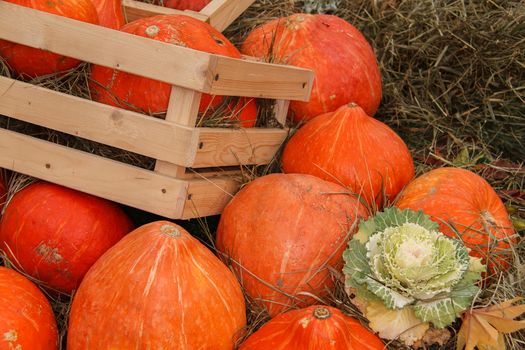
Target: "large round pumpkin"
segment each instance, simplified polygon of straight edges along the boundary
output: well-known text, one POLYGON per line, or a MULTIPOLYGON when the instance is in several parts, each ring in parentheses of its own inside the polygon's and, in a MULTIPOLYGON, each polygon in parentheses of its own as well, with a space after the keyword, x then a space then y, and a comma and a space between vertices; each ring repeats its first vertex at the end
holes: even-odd
MULTIPOLYGON (((154 114, 166 112, 172 85, 158 81, 97 65, 92 65, 90 89, 94 100, 104 103, 132 110, 154 114)), ((148 38, 205 52, 237 58, 241 57, 239 51, 219 32, 208 24, 193 18, 182 15, 161 15, 153 17, 142 18, 127 24, 120 29, 121 31, 148 38)), ((203 113, 218 106, 222 102, 222 97, 203 94, 200 105, 199 112, 203 113)))
POLYGON ((228 257, 248 296, 274 316, 279 313, 293 307, 310 305, 314 303, 315 299, 307 297, 308 293, 322 297, 326 296, 327 291, 332 285, 330 268, 338 269, 342 262, 342 253, 358 219, 368 214, 365 208, 341 186, 309 175, 297 174, 272 174, 255 179, 238 192, 223 211, 218 228, 216 247, 228 257))
POLYGON ((354 101, 363 108, 367 114, 372 116, 378 108, 381 98, 381 78, 374 52, 362 34, 352 25, 340 18, 329 15, 317 15, 295 14, 288 17, 273 20, 257 28, 250 33, 241 47, 241 52, 247 55, 267 58, 273 62, 284 63, 311 69, 316 73, 310 101, 306 102, 291 101, 290 110, 295 120, 307 120, 323 113, 334 111, 340 106, 354 101))
POLYGON ((159 0, 158 2, 163 4, 166 7, 181 10, 186 10, 199 11, 203 9, 211 0, 159 0))
MULTIPOLYGON (((35 77, 59 72, 74 68, 79 65, 81 61, 61 55, 3 40, 0 40, 0 55, 5 59, 8 64, 16 73, 30 77, 35 77)), ((46 12, 71 18, 77 20, 94 24, 99 24, 96 9, 90 0, 70 0, 66 1, 52 0, 43 1, 27 0, 4 0, 4 1, 46 12)))
POLYGON ((0 266, 0 349, 11 350, 21 350, 25 349, 38 350, 56 350, 58 347, 58 338, 57 327, 53 312, 49 303, 44 294, 28 279, 14 270, 0 266))
POLYGON ((73 300, 68 329, 68 350, 127 349, 233 349, 236 333, 245 326, 245 304, 241 289, 233 274, 215 255, 181 227, 166 221, 158 221, 140 227, 125 237, 99 259, 87 274, 73 300))
POLYGON ((422 210, 439 224, 441 232, 451 237, 462 239, 466 246, 471 249, 471 255, 483 258, 492 272, 507 268, 511 257, 510 247, 516 242, 515 233, 507 211, 501 200, 490 184, 477 174, 461 168, 438 168, 430 171, 418 177, 405 188, 396 204, 400 208, 409 208, 415 210, 422 210))
POLYGON ((343 350, 382 350, 386 347, 380 338, 360 324, 357 320, 345 315, 338 309, 327 306, 314 305, 303 309, 290 311, 270 320, 254 333, 240 346, 238 350, 284 350, 293 349, 302 350, 310 349, 343 350))
POLYGON ((6 252, 11 262, 16 264, 28 274, 42 282, 44 286, 63 292, 68 293, 77 288, 84 275, 91 266, 104 252, 132 230, 132 224, 122 209, 112 202, 54 184, 41 182, 30 185, 17 193, 6 208, 0 224, 0 248, 6 252))
POLYGON ((122 8, 122 0, 91 0, 95 7, 98 15, 99 21, 99 25, 110 28, 114 29, 118 29, 126 23, 125 20, 122 8))
POLYGON ((371 117, 367 116, 361 108, 355 104, 343 105, 334 112, 321 115, 309 121, 294 134, 285 147, 282 159, 282 166, 285 173, 304 173, 314 175, 323 179, 342 184, 361 196, 370 204, 375 203, 380 205, 387 199, 393 199, 414 176, 415 172, 412 158, 404 141, 391 129, 385 124, 371 117))

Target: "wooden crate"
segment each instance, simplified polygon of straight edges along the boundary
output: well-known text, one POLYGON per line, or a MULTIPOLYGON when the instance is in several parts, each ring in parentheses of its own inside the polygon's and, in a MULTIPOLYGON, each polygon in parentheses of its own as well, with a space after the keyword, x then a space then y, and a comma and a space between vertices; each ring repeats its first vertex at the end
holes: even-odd
POLYGON ((287 130, 283 128, 263 129, 259 128, 245 129, 201 128, 195 127, 201 93, 234 96, 245 96, 272 99, 276 101, 274 110, 276 119, 284 123, 290 99, 308 101, 313 81, 313 72, 303 69, 214 55, 156 41, 42 12, 0 1, 0 38, 57 53, 169 83, 172 87, 169 106, 165 120, 129 111, 54 91, 5 77, 0 77, 0 114, 156 159, 155 171, 150 171, 12 131, 0 128, 0 167, 26 174, 174 219, 211 215, 220 213, 240 184, 231 176, 222 176, 216 171, 189 177, 185 168, 199 169, 268 163, 286 138, 287 130))
POLYGON ((203 21, 207 22, 215 28, 222 32, 227 27, 243 12, 256 0, 213 0, 199 12, 191 11, 187 10, 183 11, 167 8, 133 0, 122 0, 126 21, 130 22, 136 19, 161 14, 182 14, 194 17, 203 21))

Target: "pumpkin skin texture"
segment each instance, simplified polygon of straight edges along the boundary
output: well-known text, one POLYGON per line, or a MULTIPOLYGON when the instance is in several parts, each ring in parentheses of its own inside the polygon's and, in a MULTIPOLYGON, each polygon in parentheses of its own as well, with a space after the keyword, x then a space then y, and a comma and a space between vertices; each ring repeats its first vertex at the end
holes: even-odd
POLYGON ((309 121, 294 134, 285 147, 282 158, 282 167, 285 173, 301 173, 310 174, 326 180, 342 184, 363 197, 369 205, 375 204, 379 206, 386 201, 382 193, 392 200, 415 175, 413 160, 405 143, 396 133, 385 124, 371 117, 367 116, 361 108, 355 104, 343 105, 334 112, 321 115, 309 121))
POLYGON ((98 15, 99 21, 99 25, 110 28, 114 29, 118 29, 126 23, 122 8, 121 0, 91 0, 96 9, 98 15))
POLYGON ((163 2, 165 7, 181 10, 186 10, 199 11, 203 9, 211 0, 164 0, 163 2))
POLYGON ((113 203, 100 198, 50 183, 38 182, 27 187, 15 194, 6 209, 0 223, 0 248, 6 252, 11 262, 16 263, 25 272, 41 282, 45 286, 68 294, 78 287, 83 277, 90 267, 104 252, 132 230, 132 223, 120 207, 113 203))
MULTIPOLYGON (((93 99, 99 102, 131 110, 153 114, 166 112, 172 85, 101 66, 93 65, 91 72, 91 82, 89 86, 93 99)), ((121 31, 163 42, 169 43, 215 54, 237 58, 241 57, 239 52, 223 35, 208 24, 193 18, 182 15, 160 15, 152 17, 144 18, 129 23, 122 27, 121 31)), ((204 113, 207 109, 217 107, 222 101, 222 97, 203 94, 198 112, 204 113)))
POLYGON ((333 287, 328 266, 337 269, 342 265, 342 254, 357 219, 368 215, 365 208, 341 186, 305 174, 271 174, 252 181, 237 193, 224 210, 221 216, 217 232, 216 246, 227 258, 231 258, 233 267, 244 288, 245 293, 256 303, 267 310, 272 317, 295 306, 307 306, 315 303, 315 299, 297 295, 301 292, 307 292, 322 297, 326 295, 327 289, 333 287))
POLYGON ((0 266, 0 349, 10 350, 15 349, 50 350, 56 350, 58 347, 58 338, 57 327, 53 312, 49 303, 44 294, 28 279, 16 271, 0 266))
POLYGON ((285 350, 289 349, 304 350, 330 349, 335 350, 383 350, 385 346, 380 338, 360 324, 357 320, 345 315, 339 310, 334 307, 314 305, 303 309, 290 311, 270 320, 254 333, 240 346, 238 350, 285 350))
POLYGON ((87 274, 73 300, 68 330, 68 350, 89 349, 233 349, 236 334, 246 323, 244 297, 237 281, 229 269, 210 251, 181 227, 166 221, 158 221, 140 227, 125 237, 99 259, 87 274))
POLYGON ((369 116, 375 115, 381 99, 381 78, 374 52, 362 34, 349 23, 335 16, 325 15, 294 14, 288 17, 273 20, 253 30, 242 45, 241 52, 246 55, 266 58, 271 57, 272 62, 288 64, 313 70, 316 74, 309 102, 291 101, 290 110, 295 121, 308 120, 320 114, 330 112, 347 103, 354 102, 361 106, 369 116))
POLYGON ((489 272, 495 272, 507 269, 511 256, 509 248, 516 243, 515 233, 506 208, 497 194, 488 182, 478 175, 465 169, 451 167, 434 169, 414 179, 402 192, 396 204, 400 209, 409 208, 415 210, 421 210, 439 224, 440 231, 453 238, 458 238, 458 234, 467 247, 471 249, 470 255, 482 258, 487 265, 489 272))
MULTIPOLYGON (((0 40, 0 54, 6 61, 11 68, 18 74, 31 78, 63 71, 71 69, 79 65, 81 61, 61 55, 3 40, 0 40)), ((90 0, 71 0, 65 1, 51 0, 47 1, 37 0, 6 0, 4 1, 46 12, 71 18, 77 20, 94 24, 98 24, 98 17, 94 6, 90 0)))

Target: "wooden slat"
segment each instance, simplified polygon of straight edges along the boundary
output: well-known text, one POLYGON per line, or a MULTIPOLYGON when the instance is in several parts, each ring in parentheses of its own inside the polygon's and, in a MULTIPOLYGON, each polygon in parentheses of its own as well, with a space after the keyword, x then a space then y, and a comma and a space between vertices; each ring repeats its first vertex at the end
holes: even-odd
POLYGON ((232 198, 239 188, 241 184, 235 179, 229 176, 224 177, 218 177, 207 179, 198 179, 188 180, 189 184, 186 200, 182 217, 184 219, 220 214, 226 205, 232 198))
POLYGON ((199 142, 199 133, 197 129, 178 125, 156 118, 98 103, 4 77, 0 77, 0 114, 91 140, 150 157, 186 166, 192 165, 199 142))
POLYGON ((213 56, 210 63, 211 72, 210 89, 214 93, 219 95, 238 96, 244 96, 277 99, 308 101, 310 97, 311 90, 314 78, 314 72, 300 68, 289 66, 257 62, 252 60, 241 60, 223 56, 213 56))
POLYGON ((123 0, 122 3, 124 9, 124 13, 127 23, 141 18, 154 16, 159 15, 165 15, 180 14, 190 16, 205 22, 208 20, 208 16, 197 12, 191 11, 183 11, 150 4, 133 0, 123 0))
POLYGON ((209 17, 208 22, 215 28, 222 32, 225 29, 249 7, 255 0, 212 0, 209 4, 200 11, 200 13, 209 17))
POLYGON ((289 108, 290 102, 289 100, 277 100, 274 106, 274 116, 277 121, 282 125, 285 126, 289 108))
POLYGON ((199 128, 200 132, 199 141, 199 147, 192 167, 196 168, 207 167, 235 165, 258 164, 265 164, 270 162, 288 134, 288 130, 278 129, 241 129, 199 128))
MULTIPOLYGON (((174 86, 172 86, 166 117, 166 122, 176 125, 190 126, 195 127, 199 106, 201 98, 201 93, 196 91, 174 86)), ((185 167, 168 162, 158 160, 155 165, 155 171, 160 173, 182 179, 185 174, 185 167)), ((194 144, 193 154, 195 154, 198 146, 194 144)))
POLYGON ((194 90, 221 95, 258 97, 267 98, 308 100, 313 80, 313 72, 295 67, 240 60, 222 56, 217 56, 175 45, 164 43, 63 17, 0 1, 0 38, 30 46, 47 50, 105 66, 114 68, 194 90))
POLYGON ((114 201, 171 218, 179 218, 182 214, 182 207, 186 198, 188 182, 171 178, 156 173, 104 158, 3 129, 0 129, 0 167, 8 169, 62 185, 114 201))

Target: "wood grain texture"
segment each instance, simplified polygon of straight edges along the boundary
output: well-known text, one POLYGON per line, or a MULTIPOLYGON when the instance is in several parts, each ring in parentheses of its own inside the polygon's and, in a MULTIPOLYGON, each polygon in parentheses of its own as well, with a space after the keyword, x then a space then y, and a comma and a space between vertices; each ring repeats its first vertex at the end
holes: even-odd
POLYGON ((171 218, 177 218, 181 216, 188 184, 184 181, 164 176, 157 173, 52 143, 0 128, 0 167, 32 176, 137 208, 171 218))
POLYGON ((199 140, 198 139, 199 131, 193 128, 186 127, 148 116, 80 98, 4 77, 0 77, 0 113, 21 120, 91 140, 150 157, 186 166, 192 165, 199 140))
POLYGON ((199 147, 194 161, 192 167, 199 168, 205 167, 256 164, 266 164, 270 162, 288 135, 288 130, 280 129, 241 129, 199 128, 199 147))
POLYGON ((239 188, 241 183, 231 176, 223 176, 225 177, 203 178, 188 180, 189 185, 186 200, 182 217, 184 219, 220 214, 226 205, 232 198, 239 188))
POLYGON ((159 15, 163 15, 180 14, 189 16, 201 20, 205 22, 208 21, 208 16, 194 11, 183 11, 169 8, 146 3, 133 0, 122 0, 122 3, 126 20, 127 24, 128 23, 137 19, 159 15))
POLYGON ((200 13, 208 17, 208 22, 215 28, 222 32, 225 29, 249 7, 255 0, 212 0, 209 4, 200 11, 200 13))
POLYGON ((179 86, 211 94, 222 95, 301 100, 308 100, 313 80, 313 72, 301 68, 250 61, 214 55, 125 33, 4 2, 0 2, 0 38, 22 44, 124 71, 179 86))

